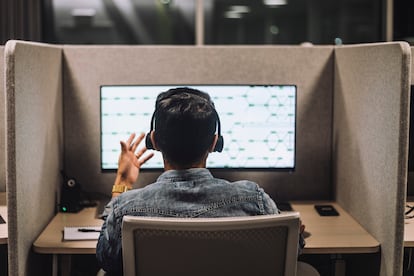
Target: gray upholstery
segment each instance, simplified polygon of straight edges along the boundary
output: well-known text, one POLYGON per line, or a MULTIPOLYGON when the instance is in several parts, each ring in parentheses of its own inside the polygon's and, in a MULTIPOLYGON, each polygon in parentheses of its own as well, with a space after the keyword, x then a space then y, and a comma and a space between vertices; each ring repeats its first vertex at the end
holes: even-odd
POLYGON ((336 199, 352 216, 381 243, 381 275, 402 275, 402 253, 404 226, 404 207, 406 195, 408 142, 410 49, 407 43, 386 43, 337 47, 335 51, 335 68, 333 146, 333 182, 336 188, 336 199))
POLYGON ((4 81, 4 46, 0 46, 0 157, 1 155, 0 164, 0 192, 6 192, 6 182, 5 178, 6 170, 6 156, 5 151, 6 153, 5 145, 6 135, 5 131, 6 127, 5 122, 5 95, 4 88, 5 90, 4 81))
POLYGON ((8 247, 10 275, 41 275, 42 267, 37 267, 36 255, 30 250, 34 241, 55 213, 62 163, 62 96, 61 75, 62 61, 61 49, 55 46, 36 43, 29 43, 13 41, 8 41, 5 48, 6 74, 6 124, 7 128, 6 151, 7 155, 6 172, 6 177, 8 208, 9 247, 8 247))
MULTIPOLYGON (((279 200, 330 199, 332 195, 331 170, 332 129, 333 46, 306 47, 296 46, 245 46, 241 47, 215 46, 194 47, 190 46, 95 46, 65 45, 63 49, 64 65, 63 69, 64 83, 64 121, 65 169, 69 175, 74 175, 86 189, 106 193, 111 190, 114 175, 100 172, 100 106, 99 97, 100 85, 113 85, 166 84, 170 85, 213 84, 297 84, 297 133, 296 137, 297 161, 294 173, 279 172, 272 170, 247 171, 239 170, 229 170, 215 173, 219 177, 236 180, 249 179, 258 182, 271 196, 279 200)), ((143 171, 140 175, 138 186, 153 182, 160 172, 143 171)), ((132 126, 131 131, 137 131, 143 126, 132 126)), ((144 133, 149 130, 149 122, 143 128, 144 133)))
POLYGON ((126 276, 188 275, 213 275, 217 276, 240 275, 296 275, 299 220, 299 213, 290 214, 246 217, 206 219, 158 218, 124 216, 122 230, 122 237, 124 272, 126 276))
MULTIPOLYGON (((407 196, 409 197, 413 197, 414 195, 414 171, 409 171, 408 174, 408 179, 407 196)), ((413 59, 414 53, 414 47, 411 47, 411 66, 410 83, 412 87, 414 84, 414 69, 413 71, 414 63, 414 57, 413 59)), ((412 161, 414 165, 414 160, 410 160, 411 163, 412 161)), ((414 112, 414 111, 411 110, 411 112, 414 112)), ((412 151, 414 151, 414 148, 413 149, 412 151)), ((412 145, 413 147, 414 147, 414 145, 412 145)), ((413 123, 412 121, 411 124, 413 123)), ((410 130, 413 131, 414 131, 414 130, 410 130)))

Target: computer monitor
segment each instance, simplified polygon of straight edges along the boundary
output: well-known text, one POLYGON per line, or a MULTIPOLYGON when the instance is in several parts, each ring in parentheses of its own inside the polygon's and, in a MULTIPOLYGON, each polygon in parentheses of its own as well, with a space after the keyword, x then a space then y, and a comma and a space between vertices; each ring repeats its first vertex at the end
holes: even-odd
MULTIPOLYGON (((158 94, 174 87, 183 86, 194 88, 208 93, 212 99, 219 116, 221 125, 221 134, 224 139, 224 147, 221 153, 211 153, 207 160, 207 167, 214 169, 232 169, 255 170, 261 169, 294 170, 295 166, 296 85, 182 85, 107 85, 101 86, 100 96, 101 108, 101 170, 106 171, 116 171, 120 148, 119 141, 127 139, 132 132, 139 133, 147 133, 150 128, 151 118, 155 108, 155 101, 158 94)), ((142 170, 163 169, 162 157, 160 152, 155 151, 155 156, 142 166, 142 170)))

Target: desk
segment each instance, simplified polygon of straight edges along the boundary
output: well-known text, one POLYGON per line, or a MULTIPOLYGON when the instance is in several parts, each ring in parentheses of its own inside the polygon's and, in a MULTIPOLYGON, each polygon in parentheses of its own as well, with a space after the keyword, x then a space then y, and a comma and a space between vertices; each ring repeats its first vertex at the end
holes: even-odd
POLYGON ((34 251, 38 253, 49 254, 95 254, 97 241, 96 240, 76 241, 63 241, 63 230, 65 226, 102 226, 103 220, 96 218, 96 208, 85 208, 77 213, 59 213, 54 217, 34 243, 34 251))
POLYGON ((305 226, 305 231, 310 233, 309 237, 305 239, 306 243, 303 254, 331 254, 374 253, 379 251, 380 247, 379 242, 375 239, 338 204, 330 202, 305 202, 303 203, 292 203, 292 208, 296 211, 300 212, 302 222, 305 226), (314 208, 314 204, 330 204, 334 206, 341 216, 322 217, 318 215, 314 208))
POLYGON ((8 221, 7 212, 6 195, 7 194, 3 192, 1 193, 0 194, 0 214, 2 218, 6 221, 6 223, 0 224, 0 244, 7 244, 8 242, 8 236, 7 219, 8 221))
MULTIPOLYGON (((410 218, 412 219, 405 219, 404 234, 404 247, 414 247, 414 218, 410 218)), ((407 205, 414 206, 414 202, 412 201, 407 201, 407 205)), ((410 215, 414 215, 413 211, 410 215)))
MULTIPOLYGON (((413 261, 414 239, 414 218, 407 218, 409 219, 404 219, 405 224, 404 225, 404 259, 403 263, 404 275, 412 275, 413 269, 414 271, 413 261)), ((414 202, 412 198, 411 198, 406 201, 408 206, 414 206, 414 202)), ((414 211, 407 215, 410 216, 414 215, 414 211)), ((405 211, 409 210, 410 209, 406 208, 405 211)))
MULTIPOLYGON (((306 245, 304 250, 304 254, 321 254, 374 253, 379 251, 380 244, 347 213, 337 203, 327 202, 298 202, 291 204, 294 210, 300 212, 302 222, 306 227, 306 231, 310 232, 310 236, 306 240, 306 245), (341 216, 333 217, 322 217, 318 215, 313 206, 319 204, 332 204, 339 212, 341 216)), ((58 213, 44 230, 34 243, 34 251, 39 253, 54 254, 53 271, 55 276, 57 272, 57 254, 62 254, 62 272, 70 271, 70 254, 95 254, 96 245, 97 241, 62 241, 63 236, 62 232, 64 226, 97 226, 102 224, 103 221, 95 218, 96 208, 86 208, 78 213, 73 214, 69 213, 58 213)))
POLYGON ((71 258, 71 254, 96 254, 96 248, 97 240, 75 241, 63 241, 63 230, 65 226, 102 226, 103 220, 96 218, 96 207, 91 208, 85 208, 77 213, 58 213, 51 221, 36 240, 33 245, 34 251, 38 253, 49 254, 53 254, 52 272, 53 276, 58 274, 58 265, 61 267, 62 275, 70 275, 71 258), (59 265, 58 262, 58 255, 61 255, 61 260, 59 265))

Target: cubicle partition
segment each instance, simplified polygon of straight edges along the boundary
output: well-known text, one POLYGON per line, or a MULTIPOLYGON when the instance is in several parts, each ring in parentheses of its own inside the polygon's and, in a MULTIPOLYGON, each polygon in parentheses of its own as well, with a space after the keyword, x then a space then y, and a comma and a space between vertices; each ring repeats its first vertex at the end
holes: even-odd
POLYGON ((336 188, 336 200, 381 243, 381 275, 402 275, 402 251, 404 227, 404 211, 407 175, 409 107, 410 50, 407 43, 391 43, 378 45, 344 46, 335 48, 334 122, 333 127, 333 165, 334 173, 333 182, 336 188))
POLYGON ((58 183, 60 183, 60 171, 63 166, 62 92, 62 51, 60 47, 46 45, 9 41, 6 45, 5 51, 6 63, 6 98, 7 152, 6 174, 9 226, 9 275, 43 275, 42 268, 31 250, 33 242, 54 214, 56 209, 58 183))
MULTIPOLYGON (((6 159, 5 140, 5 109, 4 76, 4 46, 1 45, 0 48, 0 154, 1 158, 0 165, 0 206, 0 213, 0 217, 5 217, 4 211, 8 209, 4 207, 5 203, 5 195, 6 187, 5 170, 6 166, 5 163, 6 159)), ((0 223, 0 275, 4 275, 7 274, 8 265, 7 264, 7 248, 4 244, 4 237, 7 241, 7 227, 5 224, 1 225, 0 223)))
MULTIPOLYGON (((229 172, 213 171, 215 175, 236 179, 245 178, 255 180, 276 200, 337 200, 369 232, 381 243, 381 275, 401 275, 403 210, 407 154, 409 51, 406 43, 391 43, 334 47, 330 46, 201 46, 55 46, 14 41, 10 41, 6 46, 7 106, 7 174, 10 232, 10 254, 10 271, 23 276, 32 266, 30 247, 40 230, 45 227, 56 206, 56 192, 61 181, 59 174, 62 168, 68 176, 76 178, 84 191, 109 194, 115 174, 100 171, 100 120, 99 85, 161 84, 176 85, 215 84, 293 84, 297 86, 297 99, 296 168, 289 172, 269 172, 265 171, 229 172)), ((154 180, 160 172, 142 172, 138 186, 142 186, 154 180)))
MULTIPOLYGON (((332 139, 331 134, 332 118, 333 48, 329 46, 322 47, 278 46, 200 47, 184 46, 145 47, 139 46, 63 46, 64 62, 64 118, 65 170, 68 175, 77 179, 85 190, 99 192, 108 194, 113 183, 115 173, 101 172, 100 163, 100 102, 99 98, 101 85, 129 85, 134 84, 145 85, 248 84, 292 84, 297 86, 296 153, 296 166, 293 172, 269 170, 248 171, 238 170, 213 171, 215 175, 233 180, 242 178, 256 181, 276 200, 309 199, 332 199, 331 170, 331 157, 332 139)), ((161 173, 142 171, 139 185, 150 183, 161 173)), ((150 128, 149 120, 144 129, 150 128)), ((231 142, 225 136, 225 144, 231 142)), ((131 131, 135 131, 135 126, 131 126, 131 131)))
POLYGON ((5 122, 5 95, 4 88, 5 90, 4 77, 4 46, 0 46, 0 153, 1 157, 0 166, 0 192, 6 192, 6 182, 5 177, 6 167, 5 163, 6 159, 5 151, 6 153, 5 144, 5 134, 6 136, 5 127, 6 129, 5 122))
MULTIPOLYGON (((411 125, 410 132, 410 142, 409 163, 408 181, 407 185, 407 195, 410 199, 414 199, 414 137, 413 122, 412 118, 414 118, 413 104, 411 106, 410 116, 411 120, 410 125, 411 125)), ((411 87, 414 87, 414 70, 411 70, 410 79, 411 83, 411 87)), ((414 47, 411 47, 411 56, 413 57, 414 54, 414 47)), ((411 60, 411 68, 413 68, 414 66, 414 58, 413 58, 411 60)), ((414 98, 411 98, 410 101, 412 103, 414 102, 414 98)), ((410 91, 413 92, 414 90, 410 91)))

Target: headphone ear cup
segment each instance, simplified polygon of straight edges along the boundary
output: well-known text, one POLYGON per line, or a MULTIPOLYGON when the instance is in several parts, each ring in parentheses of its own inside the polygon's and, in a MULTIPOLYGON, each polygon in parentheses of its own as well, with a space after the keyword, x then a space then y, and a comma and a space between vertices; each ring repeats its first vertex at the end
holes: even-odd
POLYGON ((215 152, 222 152, 224 145, 224 141, 223 136, 220 135, 220 137, 219 135, 214 149, 215 152))
POLYGON ((147 149, 152 149, 150 150, 154 149, 153 142, 152 144, 151 137, 151 132, 148 132, 145 139, 145 144, 147 149))

